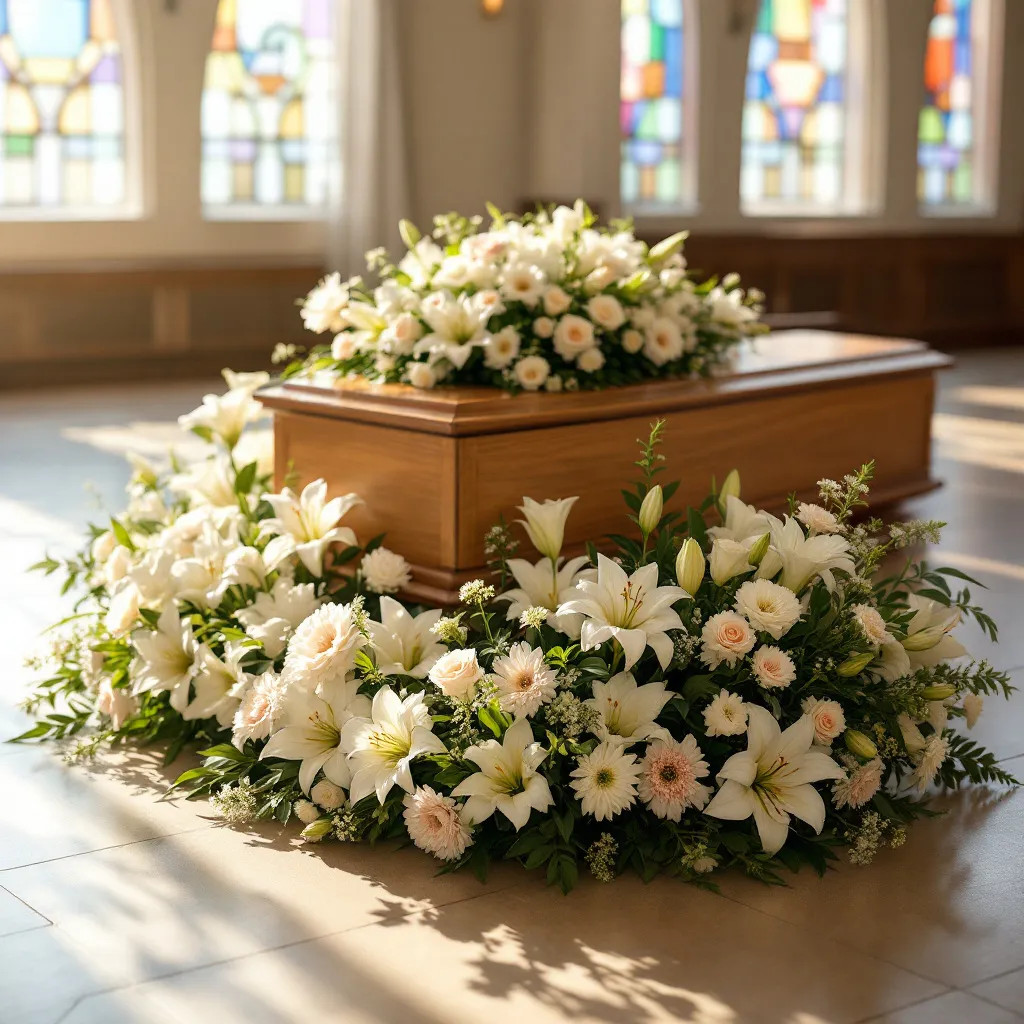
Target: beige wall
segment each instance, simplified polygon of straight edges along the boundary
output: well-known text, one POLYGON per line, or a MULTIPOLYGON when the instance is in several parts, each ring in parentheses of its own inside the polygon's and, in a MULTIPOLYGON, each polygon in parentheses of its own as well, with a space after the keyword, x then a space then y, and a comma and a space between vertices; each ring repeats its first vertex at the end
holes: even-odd
MULTIPOLYGON (((410 215, 422 225, 444 210, 481 211, 487 198, 508 209, 529 198, 591 198, 610 214, 618 211, 618 0, 508 0, 499 18, 483 18, 477 0, 402 0, 402 58, 412 182, 410 215)), ((994 215, 972 219, 919 216, 915 196, 915 136, 926 23, 932 0, 850 0, 870 7, 878 27, 873 76, 882 116, 870 119, 878 137, 880 208, 870 216, 839 221, 742 217, 738 211, 739 127, 747 42, 758 0, 695 0, 701 25, 699 71, 701 102, 697 208, 656 225, 671 229, 684 222, 695 231, 812 233, 951 230, 1016 231, 1024 227, 1024 59, 1024 0, 1007 1, 1002 35, 1008 59, 1002 63, 1000 169, 994 215)), ((198 189, 199 97, 216 0, 180 0, 171 11, 163 0, 125 0, 138 25, 138 63, 142 87, 139 117, 146 130, 141 156, 146 203, 140 219, 83 224, 0 221, 0 267, 79 264, 90 261, 293 260, 320 256, 325 246, 325 227, 318 222, 258 223, 203 221, 198 189)))

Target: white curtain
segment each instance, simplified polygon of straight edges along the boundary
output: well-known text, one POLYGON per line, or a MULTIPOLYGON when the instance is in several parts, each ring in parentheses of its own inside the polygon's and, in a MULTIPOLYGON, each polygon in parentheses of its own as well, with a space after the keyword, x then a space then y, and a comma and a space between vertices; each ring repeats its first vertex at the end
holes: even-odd
POLYGON ((365 251, 385 244, 393 251, 398 243, 397 221, 410 215, 408 174, 400 58, 399 19, 402 0, 336 0, 338 166, 332 176, 332 209, 330 213, 327 259, 328 270, 339 270, 345 276, 365 271, 365 251))

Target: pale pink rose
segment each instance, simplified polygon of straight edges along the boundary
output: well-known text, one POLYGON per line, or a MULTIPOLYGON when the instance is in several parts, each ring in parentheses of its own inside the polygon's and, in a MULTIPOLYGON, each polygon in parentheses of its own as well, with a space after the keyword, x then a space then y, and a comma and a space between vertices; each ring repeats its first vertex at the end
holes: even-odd
POLYGON ((475 649, 462 649, 449 652, 436 661, 428 674, 429 679, 448 696, 467 700, 484 673, 478 662, 475 649))
POLYGON ((756 636, 749 624, 741 615, 731 611, 724 611, 710 617, 704 625, 701 636, 702 642, 701 659, 712 669, 724 662, 732 666, 753 648, 756 641, 756 636))
POLYGON ((816 740, 819 744, 828 745, 845 730, 846 726, 844 713, 842 707, 835 701, 808 697, 803 701, 801 706, 803 711, 811 716, 814 722, 816 740))

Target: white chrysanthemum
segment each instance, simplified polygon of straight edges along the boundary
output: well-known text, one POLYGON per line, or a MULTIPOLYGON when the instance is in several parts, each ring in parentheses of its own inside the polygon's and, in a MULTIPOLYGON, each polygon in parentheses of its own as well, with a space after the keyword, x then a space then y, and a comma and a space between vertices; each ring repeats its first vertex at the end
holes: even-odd
POLYGON ((817 504, 805 503, 800 503, 797 509, 796 516, 805 526, 819 534, 828 534, 842 532, 842 525, 833 514, 817 504))
POLYGON ((360 571, 368 589, 376 594, 390 594, 398 592, 411 581, 410 565, 401 555, 383 547, 379 547, 363 556, 360 565, 360 571))
POLYGON ((701 637, 702 642, 701 659, 707 666, 713 669, 724 663, 732 666, 751 650, 756 642, 756 635, 744 617, 732 611, 723 611, 709 618, 703 627, 701 637))
POLYGON ((337 810, 344 805, 346 797, 344 790, 329 779, 323 778, 311 788, 310 794, 311 800, 324 810, 329 811, 337 810))
POLYGON ((910 777, 914 781, 919 792, 923 793, 935 778, 943 763, 947 759, 949 750, 949 743, 941 734, 935 734, 928 738, 923 748, 919 753, 917 765, 910 777))
POLYGON ((523 641, 511 646, 507 655, 495 660, 492 667, 499 696, 500 708, 516 717, 533 715, 541 706, 554 698, 556 691, 556 674, 545 664, 543 651, 523 641))
POLYGON ((808 697, 803 700, 801 707, 805 714, 811 715, 814 725, 816 743, 823 745, 828 745, 846 729, 844 709, 837 701, 808 697))
POLYGON ((247 739, 258 740, 267 738, 273 730, 282 709, 286 687, 282 679, 274 672, 266 672, 256 678, 243 695, 240 704, 235 713, 232 725, 233 729, 232 743, 241 750, 247 739))
POLYGON ((311 691, 321 692, 326 685, 344 679, 354 666, 357 653, 367 642, 359 627, 352 605, 326 604, 312 613, 296 630, 289 642, 283 670, 290 683, 294 682, 311 691))
POLYGON ((416 846, 441 860, 447 861, 459 858, 473 842, 470 829, 464 819, 464 813, 453 798, 440 794, 427 785, 417 788, 403 799, 404 809, 403 816, 411 839, 416 846))
POLYGON ((739 735, 745 732, 747 728, 748 714, 747 707, 740 696, 723 688, 703 712, 707 735, 711 736, 722 735, 739 735))
POLYGON ((879 646, 892 641, 893 637, 888 633, 885 621, 877 610, 869 605, 858 604, 851 607, 851 611, 858 623, 865 637, 872 645, 879 646))
POLYGON ((744 616, 755 629, 769 633, 777 641, 799 621, 801 614, 801 604, 792 591, 766 579, 756 579, 743 583, 736 592, 735 609, 744 616))
POLYGON ((751 657, 751 664, 755 677, 760 685, 766 688, 782 688, 788 686, 796 677, 795 665, 789 654, 774 646, 766 645, 757 649, 751 657))
POLYGON ((581 803, 583 813, 592 815, 598 821, 610 819, 630 806, 636 798, 637 782, 641 769, 636 757, 626 751, 621 745, 606 742, 598 745, 590 754, 579 757, 576 768, 570 773, 574 780, 571 785, 581 803))
POLYGON ((670 739, 653 741, 647 748, 638 785, 639 796, 657 817, 678 822, 686 807, 703 808, 712 794, 711 788, 696 781, 708 775, 709 768, 694 737, 688 734, 680 743, 670 739))
POLYGON ((879 757, 874 759, 856 768, 845 778, 838 781, 833 788, 833 803, 837 810, 845 807, 856 808, 865 804, 878 792, 884 772, 884 763, 879 757))

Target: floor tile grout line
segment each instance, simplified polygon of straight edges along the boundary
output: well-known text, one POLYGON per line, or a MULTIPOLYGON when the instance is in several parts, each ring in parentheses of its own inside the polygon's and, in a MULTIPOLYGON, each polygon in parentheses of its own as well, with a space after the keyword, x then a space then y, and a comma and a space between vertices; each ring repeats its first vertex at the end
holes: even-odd
MULTIPOLYGON (((4 886, 0 885, 0 890, 5 892, 28 909, 34 914, 49 925, 53 925, 54 921, 33 907, 29 903, 16 893, 4 886)), ((32 930, 32 927, 27 929, 19 929, 18 931, 32 930)), ((7 934, 17 934, 17 932, 7 934)), ((42 927, 38 925, 34 927, 42 927)))
POLYGON ((777 921, 806 933, 811 936, 825 939, 874 961, 907 973, 921 980, 940 986, 944 990, 926 998, 934 998, 953 990, 954 987, 923 974, 913 968, 907 967, 867 951, 845 939, 825 934, 816 934, 811 927, 791 921, 785 918, 749 904, 735 897, 719 893, 724 898, 735 904, 760 914, 772 920, 777 921))
MULTIPOLYGON (((80 1004, 89 999, 120 992, 124 992, 150 984, 225 965, 238 962, 258 956, 274 953, 371 927, 384 926, 384 921, 368 921, 361 924, 325 933, 309 936, 276 946, 252 951, 187 967, 124 984, 117 984, 80 995, 70 1007, 53 1024, 60 1024, 80 1004)), ((523 881, 518 881, 502 887, 436 905, 437 908, 448 908, 523 886, 523 881)), ((433 909, 428 907, 410 911, 402 915, 403 921, 433 909)), ((56 930, 67 937, 74 946, 81 946, 80 942, 58 925, 54 925, 56 930)))
POLYGON ((122 843, 118 843, 50 858, 45 858, 32 862, 0 868, 0 879, 4 874, 29 868, 58 862, 92 854, 134 846, 188 834, 197 833, 214 827, 215 823, 210 822, 204 825, 180 830, 175 832, 141 838, 122 843))

